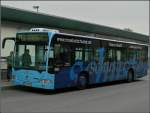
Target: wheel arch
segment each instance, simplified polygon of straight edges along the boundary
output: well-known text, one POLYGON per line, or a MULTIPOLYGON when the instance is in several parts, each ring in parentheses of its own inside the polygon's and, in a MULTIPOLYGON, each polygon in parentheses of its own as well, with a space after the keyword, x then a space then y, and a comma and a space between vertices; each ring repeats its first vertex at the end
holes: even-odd
POLYGON ((135 72, 136 71, 132 68, 129 68, 128 72, 131 71, 133 76, 134 76, 135 72))
POLYGON ((132 72, 132 80, 136 79, 135 78, 135 72, 134 68, 129 68, 128 73, 131 72, 132 72))
POLYGON ((87 80, 87 81, 89 85, 89 73, 86 71, 81 71, 79 74, 79 76, 85 76, 87 80))

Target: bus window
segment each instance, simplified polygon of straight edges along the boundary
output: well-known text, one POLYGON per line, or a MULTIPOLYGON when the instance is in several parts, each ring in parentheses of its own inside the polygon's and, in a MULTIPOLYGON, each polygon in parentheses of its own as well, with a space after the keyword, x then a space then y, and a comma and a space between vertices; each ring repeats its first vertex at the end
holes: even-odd
POLYGON ((94 59, 97 63, 99 60, 99 49, 97 47, 94 51, 94 59))
POLYGON ((117 61, 121 61, 121 51, 119 50, 116 51, 116 55, 117 59, 116 57, 117 61))
POLYGON ((115 55, 115 49, 113 48, 108 48, 105 53, 105 62, 110 62, 115 61, 115 57, 116 53, 115 55))
POLYGON ((25 49, 25 45, 19 45, 15 47, 17 48, 16 49, 15 62, 15 66, 22 66, 22 56, 24 53, 25 49))
POLYGON ((123 62, 127 61, 127 53, 126 48, 122 48, 121 51, 121 61, 125 61, 123 62))
POLYGON ((52 46, 50 49, 49 56, 49 58, 54 58, 54 51, 52 46))
POLYGON ((60 44, 55 44, 54 47, 54 55, 56 60, 60 60, 60 44))
POLYGON ((70 66, 71 64, 71 50, 69 46, 59 45, 61 44, 55 44, 54 47, 54 55, 57 67, 58 66, 70 66))
POLYGON ((46 51, 45 50, 46 45, 25 45, 17 44, 16 47, 15 63, 15 67, 18 68, 24 68, 22 67, 29 68, 35 68, 33 69, 37 68, 36 69, 38 68, 38 70, 44 70, 45 68, 46 61, 45 58, 46 57, 45 54, 46 51))
POLYGON ((90 48, 86 49, 85 50, 85 57, 84 61, 87 62, 91 61, 92 59, 92 55, 93 57, 92 53, 92 49, 90 48))
POLYGON ((83 49, 81 48, 75 48, 75 61, 78 60, 82 60, 83 54, 83 49))
MULTIPOLYGON (((26 45, 24 52, 21 57, 22 57, 21 60, 22 58, 21 62, 22 60, 22 65, 25 66, 35 66, 35 60, 36 62, 35 57, 35 45, 26 45), (27 52, 28 50, 28 54, 27 52)), ((41 55, 37 53, 37 57, 39 55, 41 55)))
POLYGON ((138 50, 138 57, 139 61, 146 62, 147 62, 147 58, 148 60, 147 56, 148 56, 145 48, 142 48, 144 49, 138 50))
POLYGON ((20 55, 23 55, 25 49, 25 45, 19 45, 17 49, 19 50, 17 52, 20 57, 22 56, 20 55))
POLYGON ((66 46, 62 46, 61 48, 60 57, 63 62, 64 66, 70 66, 71 64, 71 51, 70 47, 66 46))
MULTIPOLYGON (((36 49, 36 63, 37 65, 43 63, 45 61, 46 61, 44 54, 45 56, 45 50, 44 46, 37 46, 36 49)), ((32 56, 32 55, 31 54, 31 56, 32 56)))
POLYGON ((129 48, 128 53, 128 59, 131 60, 136 60, 136 62, 139 58, 139 54, 138 56, 139 53, 137 49, 133 49, 129 48))
POLYGON ((109 60, 109 53, 108 48, 105 52, 105 55, 104 62, 108 62, 109 60))

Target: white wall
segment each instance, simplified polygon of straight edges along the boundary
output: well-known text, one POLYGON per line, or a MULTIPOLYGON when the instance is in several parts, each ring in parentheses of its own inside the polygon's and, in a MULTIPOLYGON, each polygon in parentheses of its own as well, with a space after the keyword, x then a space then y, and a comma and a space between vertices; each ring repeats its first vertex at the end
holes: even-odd
MULTIPOLYGON (((2 41, 4 37, 15 37, 17 32, 19 31, 26 30, 30 29, 30 26, 25 24, 21 24, 10 22, 2 22, 1 27, 1 41, 0 39, 1 43, 2 46, 2 41)), ((14 48, 14 42, 12 41, 8 41, 6 44, 4 50, 1 46, 1 56, 4 57, 8 56, 11 50, 12 52, 14 48)))
MULTIPOLYGON (((1 43, 4 37, 15 37, 15 34, 17 30, 14 28, 6 27, 2 26, 1 33, 1 43)), ((8 56, 11 50, 12 52, 14 45, 13 41, 8 41, 6 44, 5 49, 1 49, 1 56, 8 56)))

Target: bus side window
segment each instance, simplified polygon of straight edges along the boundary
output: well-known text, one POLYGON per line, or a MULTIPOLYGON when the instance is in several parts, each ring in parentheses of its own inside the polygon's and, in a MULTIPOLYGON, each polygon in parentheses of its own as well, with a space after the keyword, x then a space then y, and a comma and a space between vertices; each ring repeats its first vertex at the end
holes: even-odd
POLYGON ((80 60, 82 60, 83 56, 83 49, 81 48, 75 48, 75 61, 80 60))
POLYGON ((122 51, 118 50, 116 52, 116 57, 117 61, 121 61, 121 52, 122 51))
POLYGON ((134 58, 134 53, 133 49, 129 48, 128 51, 127 55, 128 53, 128 60, 133 60, 134 58))
POLYGON ((129 47, 128 54, 128 59, 131 60, 136 60, 137 62, 138 58, 138 51, 136 49, 130 48, 129 47))
POLYGON ((148 48, 145 47, 143 50, 143 62, 147 63, 148 61, 148 48))
POLYGON ((125 62, 126 60, 127 62, 127 49, 126 48, 122 48, 121 51, 121 61, 125 62))
POLYGON ((94 59, 98 64, 99 60, 99 48, 95 48, 94 51, 94 59))
POLYGON ((61 48, 60 57, 63 62, 63 65, 66 66, 70 66, 71 64, 71 48, 68 46, 63 46, 62 44, 61 48))
POLYGON ((105 52, 104 62, 109 62, 109 52, 108 47, 105 52))
POLYGON ((49 53, 49 58, 54 58, 54 51, 53 47, 51 47, 49 53))
POLYGON ((126 61, 126 49, 124 48, 120 48, 116 49, 116 61, 124 61, 122 62, 126 61))
POLYGON ((54 47, 54 55, 55 53, 54 57, 55 55, 55 61, 58 66, 70 66, 71 64, 71 50, 69 46, 62 45, 58 44, 55 44, 54 47))
POLYGON ((115 49, 113 48, 107 48, 107 49, 105 53, 105 62, 111 62, 115 61, 115 49))
POLYGON ((54 55, 56 60, 60 60, 60 54, 59 56, 60 52, 60 44, 55 44, 54 47, 54 55))
POLYGON ((84 61, 87 63, 91 61, 93 56, 92 53, 92 49, 90 48, 86 48, 85 50, 85 54, 84 61))
POLYGON ((139 61, 143 62, 147 62, 148 58, 148 53, 146 52, 146 48, 144 48, 138 51, 139 53, 138 52, 139 61))

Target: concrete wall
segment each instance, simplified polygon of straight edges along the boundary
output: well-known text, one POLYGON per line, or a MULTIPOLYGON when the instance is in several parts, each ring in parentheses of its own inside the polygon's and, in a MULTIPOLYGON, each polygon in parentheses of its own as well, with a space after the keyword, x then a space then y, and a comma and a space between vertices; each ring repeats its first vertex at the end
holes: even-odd
MULTIPOLYGON (((16 33, 19 31, 21 31, 26 30, 30 28, 30 26, 25 24, 20 24, 9 22, 3 22, 2 20, 1 29, 1 43, 2 45, 2 41, 4 37, 15 37, 16 33)), ((4 57, 8 56, 11 50, 12 51, 14 48, 14 42, 12 41, 8 41, 6 44, 4 49, 3 50, 1 46, 1 56, 4 57)))

